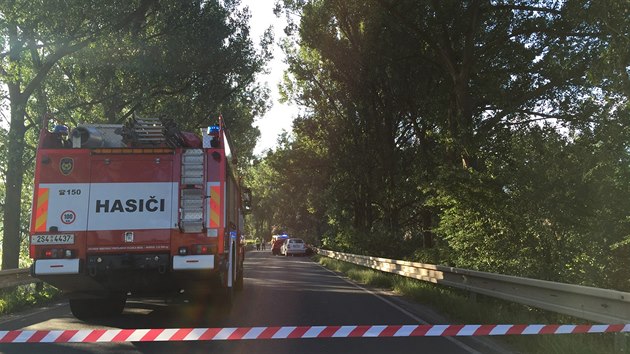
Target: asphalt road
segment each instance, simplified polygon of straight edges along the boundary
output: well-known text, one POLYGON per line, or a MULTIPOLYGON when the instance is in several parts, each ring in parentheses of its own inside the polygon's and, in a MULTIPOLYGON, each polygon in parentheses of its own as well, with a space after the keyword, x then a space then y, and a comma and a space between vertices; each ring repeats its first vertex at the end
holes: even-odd
MULTIPOLYGON (((351 282, 322 267, 307 257, 290 257, 272 256, 269 251, 254 251, 247 253, 244 291, 238 294, 233 309, 228 313, 209 304, 167 303, 157 300, 129 300, 123 315, 84 323, 72 317, 68 306, 63 303, 0 319, 0 330, 116 329, 214 327, 358 325, 396 325, 432 323, 431 315, 393 296, 366 289, 351 282)), ((317 353, 369 354, 374 353, 486 353, 494 351, 473 338, 416 337, 412 338, 347 338, 256 340, 193 342, 96 343, 76 344, 0 344, 0 353, 61 353, 74 354, 145 353, 149 354, 168 353, 317 353)))

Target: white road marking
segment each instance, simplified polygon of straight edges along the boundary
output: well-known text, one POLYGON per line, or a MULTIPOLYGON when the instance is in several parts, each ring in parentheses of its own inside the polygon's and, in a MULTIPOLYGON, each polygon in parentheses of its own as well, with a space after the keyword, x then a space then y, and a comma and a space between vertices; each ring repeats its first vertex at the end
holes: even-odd
MULTIPOLYGON (((425 321, 414 314, 408 311, 397 305, 391 301, 380 295, 368 289, 363 287, 348 279, 343 277, 331 270, 316 262, 317 265, 348 283, 376 297, 409 317, 415 321, 422 324, 430 324, 426 321, 425 321)), ((451 342, 457 346, 471 354, 482 354, 482 353, 463 343, 452 337, 442 337, 451 342)))

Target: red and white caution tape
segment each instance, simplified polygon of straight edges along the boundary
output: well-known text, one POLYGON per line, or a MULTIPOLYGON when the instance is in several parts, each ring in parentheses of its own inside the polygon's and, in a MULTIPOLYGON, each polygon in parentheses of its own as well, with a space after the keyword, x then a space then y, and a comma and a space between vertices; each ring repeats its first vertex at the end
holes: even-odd
POLYGON ((375 325, 353 326, 306 326, 260 327, 206 328, 156 329, 103 329, 81 330, 42 330, 36 331, 28 330, 0 331, 0 343, 76 343, 186 341, 250 340, 323 338, 412 337, 447 336, 492 336, 515 335, 595 333, 613 333, 630 332, 630 324, 593 325, 505 325, 375 325))

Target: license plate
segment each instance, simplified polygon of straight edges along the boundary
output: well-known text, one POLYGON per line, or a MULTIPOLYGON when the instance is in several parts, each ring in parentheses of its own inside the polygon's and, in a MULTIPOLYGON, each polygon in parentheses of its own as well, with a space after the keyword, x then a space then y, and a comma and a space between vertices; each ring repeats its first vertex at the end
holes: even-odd
POLYGON ((60 244, 74 244, 74 234, 52 234, 48 235, 32 235, 31 242, 32 245, 37 245, 60 244))

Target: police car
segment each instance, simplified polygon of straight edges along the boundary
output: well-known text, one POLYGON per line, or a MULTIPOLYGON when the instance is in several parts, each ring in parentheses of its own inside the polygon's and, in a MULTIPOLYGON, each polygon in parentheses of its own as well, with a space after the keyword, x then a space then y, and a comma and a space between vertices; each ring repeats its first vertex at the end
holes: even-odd
POLYGON ((306 245, 302 239, 296 238, 290 238, 281 246, 281 254, 286 256, 293 255, 302 255, 306 254, 306 245))

